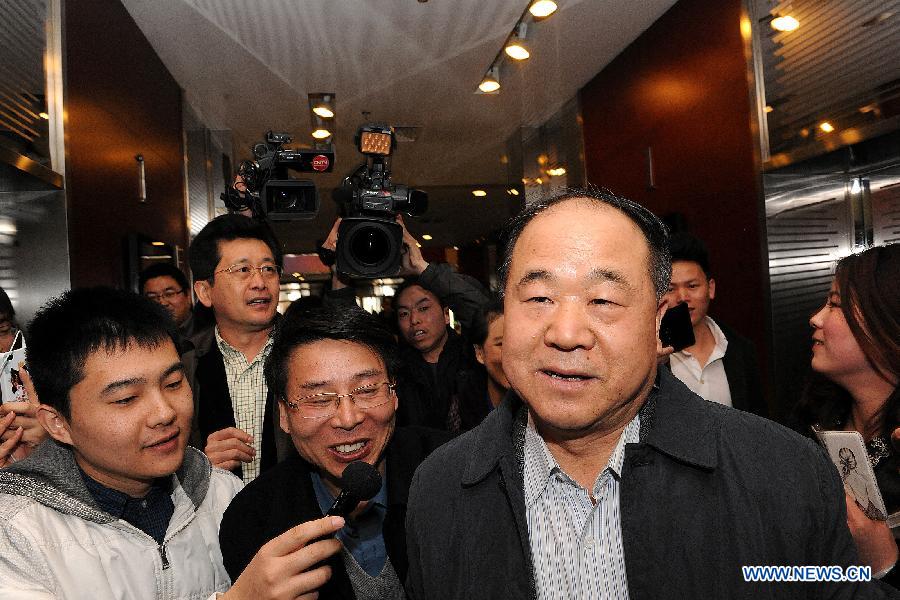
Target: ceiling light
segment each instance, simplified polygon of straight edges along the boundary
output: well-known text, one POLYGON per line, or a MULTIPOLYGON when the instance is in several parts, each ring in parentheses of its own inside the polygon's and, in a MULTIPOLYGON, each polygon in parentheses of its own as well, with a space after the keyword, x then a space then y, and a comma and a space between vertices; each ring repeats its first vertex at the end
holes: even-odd
POLYGON ((820 123, 819 128, 822 131, 826 133, 830 133, 834 131, 834 126, 825 120, 824 122, 820 123))
POLYGON ((312 108, 313 113, 320 117, 329 119, 334 117, 334 112, 327 105, 321 104, 312 108))
POLYGON ((511 58, 518 61, 526 60, 530 57, 530 53, 524 41, 526 34, 526 24, 520 22, 514 30, 513 34, 509 39, 504 49, 506 54, 511 58))
POLYGON ((40 112, 39 115, 40 118, 47 120, 49 120, 49 114, 45 112, 40 112))
POLYGON ((774 108, 770 105, 766 105, 764 111, 765 109, 765 113, 769 113, 773 112, 774 108))
POLYGON ((512 58, 519 61, 528 59, 530 57, 530 53, 522 41, 513 37, 504 49, 506 54, 512 58))
POLYGON ((457 246, 452 246, 453 250, 458 251, 459 249, 459 247, 457 246))
POLYGON ((566 169, 563 167, 552 168, 547 170, 547 174, 552 177, 558 177, 566 174, 566 169))
POLYGON ((537 178, 534 180, 536 184, 541 185, 543 184, 543 182, 542 178, 537 178))
POLYGON ((481 92, 487 94, 496 92, 500 89, 499 74, 499 68, 496 65, 487 72, 478 87, 481 92))
POLYGON ((425 241, 432 240, 433 238, 431 235, 427 234, 423 234, 422 237, 422 239, 427 240, 425 241))
POLYGON ((158 241, 155 241, 151 242, 151 245, 156 246, 163 246, 165 245, 164 242, 158 241))
POLYGON ((417 247, 420 248, 422 247, 421 243, 417 242, 416 243, 417 247))
POLYGON ((331 132, 325 129, 317 129, 310 134, 316 139, 323 139, 327 138, 331 136, 331 132))
POLYGON ((515 188, 509 188, 506 192, 510 195, 517 196, 519 195, 519 191, 515 188))
POLYGON ((800 25, 799 21, 791 15, 782 15, 771 20, 771 25, 775 30, 783 32, 790 32, 796 30, 800 25))
POLYGON ((529 12, 536 18, 544 18, 549 16, 557 10, 558 6, 553 0, 536 0, 529 8, 529 12))
POLYGON ((472 191, 473 196, 480 197, 484 197, 487 195, 486 191, 479 189, 477 189, 472 191))

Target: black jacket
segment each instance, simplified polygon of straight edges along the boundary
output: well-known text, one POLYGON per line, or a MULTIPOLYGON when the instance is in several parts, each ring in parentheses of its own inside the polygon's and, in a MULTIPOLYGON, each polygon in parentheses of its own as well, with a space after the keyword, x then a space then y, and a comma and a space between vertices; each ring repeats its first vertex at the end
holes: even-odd
MULTIPOLYGON (((310 476, 312 466, 298 456, 284 461, 249 484, 236 496, 224 514, 220 529, 220 543, 225 567, 234 582, 262 545, 293 526, 322 517, 310 476)), ((383 527, 383 535, 388 556, 401 582, 405 578, 407 567, 405 532, 404 524, 409 487, 415 470, 426 456, 451 437, 445 432, 416 428, 397 428, 385 451, 388 506, 383 527)), ((337 555, 328 561, 332 569, 331 579, 320 591, 319 599, 354 599, 355 595, 341 557, 337 555)))
POLYGON ((733 407, 765 417, 769 415, 767 402, 763 391, 764 387, 761 373, 758 367, 758 361, 755 347, 751 342, 726 325, 716 321, 728 342, 725 354, 723 358, 723 364, 728 382, 733 407))
MULTIPOLYGON (((855 547, 846 524, 844 493, 833 465, 815 444, 775 423, 704 400, 692 393, 666 369, 660 369, 656 387, 641 410, 640 443, 626 445, 621 481, 620 500, 623 549, 631 600, 706 598, 833 598, 888 597, 879 582, 860 590, 855 584, 743 583, 741 565, 858 565, 855 547)), ((522 467, 525 409, 514 393, 478 427, 445 445, 420 466, 410 491, 407 524, 409 567, 406 590, 411 600, 461 598, 533 599, 535 595, 523 490, 522 467)))

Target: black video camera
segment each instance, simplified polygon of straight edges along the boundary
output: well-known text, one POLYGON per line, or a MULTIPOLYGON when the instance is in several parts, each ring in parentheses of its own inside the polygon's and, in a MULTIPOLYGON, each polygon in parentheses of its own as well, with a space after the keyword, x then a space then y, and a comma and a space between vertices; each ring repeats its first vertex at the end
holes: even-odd
POLYGON ((286 221, 312 219, 317 215, 319 207, 318 193, 312 180, 289 178, 288 170, 303 172, 329 172, 333 170, 334 156, 333 147, 326 150, 295 149, 283 148, 293 140, 288 134, 269 131, 266 135, 266 141, 255 144, 252 149, 255 160, 241 162, 238 174, 246 187, 246 191, 235 189, 240 183, 228 187, 221 197, 228 209, 234 212, 250 210, 254 218, 286 221))
POLYGON ((368 159, 343 181, 339 196, 345 198, 345 215, 339 227, 336 260, 338 270, 349 275, 370 278, 396 275, 400 271, 402 248, 402 228, 396 221, 397 214, 404 213, 410 216, 419 216, 427 210, 427 194, 421 190, 411 189, 404 185, 391 183, 389 157, 396 145, 393 128, 387 125, 370 123, 362 126, 355 137, 357 147, 368 159))

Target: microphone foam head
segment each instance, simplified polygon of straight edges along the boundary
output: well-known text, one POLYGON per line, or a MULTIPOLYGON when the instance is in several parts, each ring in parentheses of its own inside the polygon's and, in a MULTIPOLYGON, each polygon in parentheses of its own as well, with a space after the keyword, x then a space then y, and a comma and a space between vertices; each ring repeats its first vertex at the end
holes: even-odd
POLYGON ((375 467, 362 461, 354 461, 346 466, 341 477, 341 488, 360 501, 369 500, 377 494, 381 487, 381 476, 375 467))

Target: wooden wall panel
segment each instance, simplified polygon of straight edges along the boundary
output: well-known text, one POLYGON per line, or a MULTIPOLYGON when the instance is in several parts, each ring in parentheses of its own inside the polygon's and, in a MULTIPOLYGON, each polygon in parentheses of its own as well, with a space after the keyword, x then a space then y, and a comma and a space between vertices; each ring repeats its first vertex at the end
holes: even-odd
POLYGON ((137 232, 185 249, 188 238, 185 218, 182 137, 181 90, 119 0, 73 0, 65 3, 67 188, 72 285, 124 285, 124 236, 137 232), (148 203, 139 205, 136 154, 143 154, 145 161, 148 203))
POLYGON ((718 293, 710 312, 753 340, 760 350, 761 365, 765 366, 767 334, 767 271, 764 256, 763 203, 758 186, 746 59, 740 27, 741 0, 681 0, 581 90, 587 180, 642 203, 661 216, 679 213, 690 231, 708 243, 718 293), (653 150, 655 189, 648 189, 647 147, 653 150))

